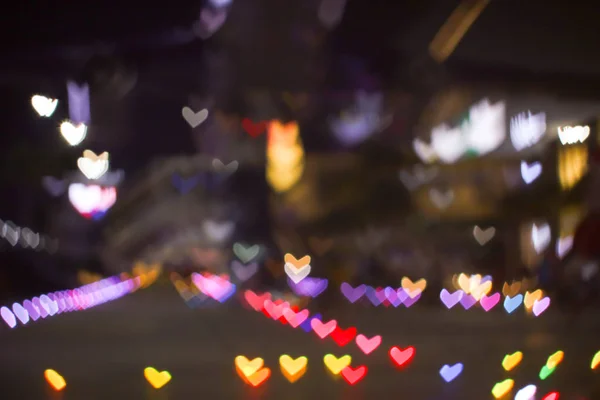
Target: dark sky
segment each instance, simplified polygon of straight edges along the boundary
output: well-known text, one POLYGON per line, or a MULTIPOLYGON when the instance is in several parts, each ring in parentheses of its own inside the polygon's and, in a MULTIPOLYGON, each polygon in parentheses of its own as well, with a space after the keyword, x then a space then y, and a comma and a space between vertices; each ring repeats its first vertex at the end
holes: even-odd
MULTIPOLYGON (((278 0, 235 0, 230 18, 219 33, 204 43, 200 40, 184 45, 177 46, 178 32, 187 31, 198 16, 203 1, 180 1, 175 8, 168 1, 136 6, 114 1, 63 2, 31 0, 19 3, 3 16, 3 56, 0 62, 0 86, 12 101, 4 107, 5 123, 9 126, 1 139, 5 147, 15 139, 42 144, 45 150, 61 147, 60 138, 47 139, 45 132, 52 128, 51 122, 35 119, 28 100, 32 93, 39 91, 64 98, 66 79, 82 73, 92 54, 101 52, 133 66, 137 75, 136 89, 114 110, 105 110, 100 119, 111 128, 101 132, 102 139, 118 138, 122 142, 126 136, 119 129, 133 131, 130 141, 147 138, 150 131, 171 132, 148 141, 136 152, 138 159, 148 160, 156 153, 192 152, 189 131, 178 114, 189 95, 200 87, 206 73, 205 52, 225 49, 239 55, 244 63, 237 71, 250 81, 259 76, 257 82, 276 76, 293 85, 297 71, 281 73, 279 63, 269 60, 269 52, 252 54, 253 48, 272 49, 263 42, 275 39, 277 48, 288 48, 279 57, 283 59, 293 56, 292 35, 286 36, 280 33, 318 24, 313 17, 319 1, 311 0, 291 6, 278 0), (150 118, 160 109, 162 118, 150 118)), ((502 68, 520 68, 534 72, 560 72, 566 74, 600 77, 600 36, 597 32, 597 17, 600 7, 594 2, 549 2, 537 0, 493 0, 447 62, 479 65, 502 72, 502 68)), ((325 64, 332 82, 343 75, 346 87, 373 82, 382 89, 391 87, 395 72, 405 67, 413 57, 425 53, 430 40, 457 4, 456 0, 369 1, 349 0, 341 26, 327 36, 325 64)), ((108 147, 111 141, 98 143, 108 147)))
MULTIPOLYGON (((57 174, 77 156, 66 148, 56 130, 57 121, 67 116, 63 107, 52 121, 36 118, 29 103, 30 95, 40 91, 65 100, 65 81, 88 68, 90 56, 99 52, 135 68, 136 88, 123 101, 94 111, 102 125, 87 142, 98 151, 111 150, 114 164, 132 174, 157 155, 195 152, 189 130, 180 115, 181 107, 187 104, 190 94, 215 77, 206 75, 205 54, 225 49, 234 53, 241 61, 236 70, 246 83, 277 76, 280 90, 286 84, 297 84, 295 68, 286 74, 280 64, 287 62, 295 66, 298 48, 291 44, 294 34, 316 26, 317 0, 235 0, 230 18, 220 32, 211 39, 177 46, 181 37, 198 17, 203 1, 150 1, 134 6, 122 1, 70 1, 24 0, 10 5, 1 17, 2 55, 0 62, 0 88, 3 94, 1 147, 11 153, 3 158, 2 177, 15 176, 28 165, 35 170, 30 180, 3 187, 4 192, 17 189, 20 194, 3 199, 1 218, 17 218, 13 210, 26 207, 23 195, 44 199, 36 167, 57 174), (31 149, 31 156, 15 155, 15 149, 31 149), (269 54, 271 48, 283 49, 281 54, 269 54), (112 148, 116 138, 122 142, 119 148, 112 148)), ((536 72, 559 72, 567 75, 600 78, 600 36, 597 23, 600 7, 595 1, 576 2, 529 0, 492 0, 448 61, 489 67, 502 76, 502 68, 515 68, 536 72)), ((328 34, 321 61, 332 78, 345 77, 345 87, 374 83, 386 89, 413 58, 426 53, 428 44, 459 1, 453 0, 349 0, 345 15, 339 28, 328 34)), ((26 225, 36 218, 28 213, 17 222, 26 225)), ((318 129, 310 129, 310 134, 319 135, 318 129)))
MULTIPOLYGON (((551 2, 540 0, 493 0, 454 54, 454 58, 494 64, 498 63, 529 67, 536 69, 561 70, 570 72, 596 74, 600 66, 600 56, 597 52, 600 36, 597 32, 597 17, 600 6, 595 2, 551 2)), ((140 35, 165 32, 189 26, 198 14, 202 1, 179 1, 175 8, 168 2, 155 1, 151 5, 142 3, 138 6, 129 5, 123 6, 123 2, 90 0, 82 2, 28 0, 11 5, 10 13, 3 14, 4 46, 21 50, 57 45, 120 41, 140 35)), ((368 44, 375 49, 398 38, 404 48, 414 49, 426 46, 432 35, 458 1, 423 0, 419 1, 349 0, 342 30, 357 47, 378 35, 379 41, 368 44), (411 29, 400 39, 393 33, 401 31, 402 25, 410 25, 411 29)), ((258 8, 282 6, 280 0, 247 0, 258 8)), ((307 7, 314 7, 315 1, 306 1, 307 7)), ((3 58, 3 64, 10 63, 10 59, 3 58)), ((256 21, 266 25, 268 21, 256 21)))

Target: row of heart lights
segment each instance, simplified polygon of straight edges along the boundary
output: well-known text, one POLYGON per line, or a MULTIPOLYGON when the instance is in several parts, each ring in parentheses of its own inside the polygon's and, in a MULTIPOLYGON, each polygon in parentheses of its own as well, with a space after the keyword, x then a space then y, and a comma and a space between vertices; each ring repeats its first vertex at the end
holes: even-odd
MULTIPOLYGON (((362 334, 357 334, 356 327, 340 328, 334 319, 324 323, 320 314, 310 317, 307 309, 301 310, 280 299, 272 302, 270 293, 257 294, 247 289, 243 296, 250 307, 272 319, 295 328, 300 327, 306 332, 314 331, 321 340, 329 336, 342 348, 353 341, 364 354, 368 355, 375 351, 382 343, 382 337, 378 335, 369 338, 362 334)), ((356 384, 366 376, 368 369, 365 365, 351 367, 352 357, 348 354, 338 357, 328 353, 323 359, 327 371, 335 376, 341 376, 350 385, 356 384)), ((253 387, 259 386, 271 376, 270 368, 263 368, 265 360, 258 358, 251 360, 241 355, 234 360, 237 373, 244 382, 253 387)), ((290 383, 294 383, 305 374, 308 362, 307 357, 302 356, 294 359, 287 355, 282 355, 279 360, 282 374, 290 383)), ((397 368, 403 369, 409 365, 417 351, 412 345, 404 349, 393 345, 388 352, 392 364, 397 368)), ((539 376, 542 381, 548 378, 556 369, 564 357, 564 352, 559 350, 550 356, 540 371, 539 376)), ((464 366, 461 362, 452 365, 444 364, 438 373, 447 384, 453 381, 463 372, 464 366)), ((504 398, 513 388, 514 382, 511 378, 495 384, 491 392, 496 399, 504 398)), ((503 358, 502 367, 507 371, 513 370, 523 360, 523 353, 518 351, 503 358)), ((536 385, 528 385, 517 392, 515 399, 530 400, 537 390, 536 385)), ((592 357, 591 370, 596 369, 600 363, 600 350, 592 357)), ((559 392, 551 392, 542 399, 559 399, 559 392)))
POLYGON ((40 318, 46 319, 47 317, 69 312, 85 310, 107 302, 116 300, 141 288, 146 288, 155 282, 161 270, 160 266, 142 267, 137 265, 132 271, 132 276, 126 273, 116 276, 98 280, 74 289, 49 293, 25 300, 21 303, 16 302, 10 307, 4 306, 0 308, 0 316, 10 328, 15 328, 18 322, 24 325, 31 321, 36 321, 40 318))
MULTIPOLYGON (((171 280, 179 294, 186 302, 189 306, 195 306, 202 303, 207 299, 212 299, 220 303, 227 301, 235 292, 237 288, 229 279, 229 275, 216 275, 206 272, 202 274, 196 273, 191 274, 190 285, 182 277, 175 273, 171 275, 171 280)), ((239 281, 243 282, 251 278, 258 270, 258 264, 254 261, 259 255, 261 250, 259 245, 245 246, 240 243, 234 243, 233 247, 233 251, 238 260, 233 260, 231 264, 231 270, 239 281)), ((213 231, 219 227, 212 220, 210 224, 206 226, 211 230, 213 236, 218 233, 213 231)))
MULTIPOLYGON (((443 304, 449 309, 460 303, 466 311, 478 303, 487 313, 500 302, 501 293, 489 294, 492 289, 492 278, 488 276, 458 274, 453 279, 453 284, 457 290, 451 293, 445 289, 440 290, 440 298, 443 304)), ((340 289, 345 298, 351 303, 355 303, 364 296, 375 306, 381 305, 397 307, 402 304, 408 308, 418 301, 427 284, 425 278, 413 283, 408 277, 404 277, 398 289, 389 287, 376 289, 366 285, 360 285, 355 288, 346 282, 342 283, 340 289)), ((317 297, 327 288, 328 280, 309 277, 311 270, 310 262, 311 258, 308 254, 299 259, 288 253, 284 257, 284 270, 287 275, 289 285, 295 294, 307 297, 317 297)), ((549 307, 551 301, 549 297, 544 297, 543 292, 539 289, 532 292, 526 291, 524 295, 517 293, 521 285, 512 284, 508 288, 506 282, 503 289, 505 297, 503 304, 505 310, 510 314, 523 303, 525 310, 537 317, 549 307)), ((236 290, 236 285, 230 282, 228 276, 219 276, 208 273, 202 274, 194 273, 191 279, 199 292, 206 298, 211 298, 221 303, 229 299, 236 290)), ((233 265, 238 269, 233 272, 238 276, 247 277, 256 272, 257 264, 242 265, 235 260, 233 265)), ((180 276, 174 282, 175 286, 181 295, 188 301, 195 296, 180 276)), ((247 250, 241 244, 236 244, 238 252, 247 250)), ((254 252, 246 263, 258 255, 258 246, 254 252)))
MULTIPOLYGON (((439 160, 445 163, 454 163, 464 155, 472 152, 482 155, 493 151, 503 143, 505 136, 504 114, 506 106, 501 102, 492 106, 486 98, 469 109, 469 116, 458 128, 450 129, 446 124, 434 128, 431 135, 432 140, 430 145, 416 138, 413 143, 415 152, 423 162, 430 163, 439 160)), ((566 126, 557 128, 558 137, 565 148, 559 149, 558 170, 559 181, 564 191, 572 188, 587 173, 588 157, 587 146, 581 145, 590 135, 590 126, 566 126)), ((514 149, 520 151, 538 144, 545 135, 547 126, 545 113, 532 114, 529 110, 510 119, 510 136, 514 149)), ((406 170, 400 171, 399 177, 407 188, 411 191, 433 180, 437 174, 437 170, 426 170, 420 166, 415 166, 412 173, 406 170)), ((528 186, 541 175, 543 168, 540 162, 529 163, 521 160, 520 170, 522 179, 528 186)), ((450 190, 443 192, 436 189, 430 189, 430 200, 442 211, 450 206, 455 194, 450 190)), ((513 184, 514 178, 507 176, 508 183, 513 184)))
MULTIPOLYGON (((454 128, 444 124, 438 126, 433 129, 431 135, 431 145, 417 139, 412 143, 417 154, 422 161, 428 163, 439 160, 445 163, 454 163, 467 153, 473 152, 479 155, 485 155, 495 150, 501 146, 506 138, 505 115, 506 108, 504 101, 492 105, 487 98, 469 108, 468 117, 461 124, 454 128)), ((529 111, 515 116, 510 120, 510 138, 515 150, 520 151, 538 144, 545 135, 547 126, 545 113, 534 114, 529 111)), ((590 126, 565 126, 557 128, 558 137, 563 145, 582 143, 590 136, 590 126)))
MULTIPOLYGON (((331 336, 338 345, 343 347, 353 340, 362 352, 368 355, 380 346, 382 339, 379 335, 369 338, 361 334, 357 334, 356 328, 352 327, 345 329, 340 328, 334 319, 324 323, 320 314, 310 317, 307 309, 299 310, 298 306, 293 306, 282 299, 272 300, 272 293, 257 294, 250 290, 246 290, 243 296, 250 307, 283 324, 288 324, 295 328, 300 327, 306 332, 314 331, 321 339, 331 336)), ((349 384, 354 385, 364 378, 367 372, 367 366, 351 367, 351 355, 339 357, 329 354, 324 357, 325 366, 332 375, 342 376, 349 384)), ((265 361, 259 358, 250 361, 244 356, 238 356, 235 361, 236 371, 244 382, 256 388, 270 378, 271 372, 269 368, 263 368, 265 361)), ((308 360, 305 356, 294 359, 287 355, 282 355, 279 360, 282 373, 290 383, 294 383, 303 376, 306 370, 308 360)), ((472 292, 479 291, 482 299, 488 285, 491 289, 491 281, 476 275, 469 277, 461 273, 457 279, 457 283, 472 295, 479 296, 472 292), (484 281, 483 288, 477 283, 484 281)), ((310 257, 306 256, 299 260, 287 253, 288 278, 301 282, 310 271, 302 270, 309 267, 310 257)), ((202 283, 198 286, 204 289, 206 294, 222 302, 232 296, 231 286, 224 285, 227 277, 219 277, 211 282, 218 284, 214 286, 202 283)), ((411 346, 405 349, 394 346, 387 352, 396 367, 406 367, 415 355, 415 348, 411 346)), ((563 351, 558 351, 549 357, 539 374, 540 379, 544 380, 554 372, 564 356, 563 351)), ((464 367, 462 363, 451 365, 443 365, 439 372, 440 376, 447 382, 451 382, 462 373, 464 367)), ((496 399, 504 398, 513 388, 514 382, 511 378, 495 384, 491 393, 496 399)), ((426 282, 422 280, 414 283, 407 278, 403 278, 403 290, 416 297, 426 287, 426 282)), ((504 357, 502 365, 507 372, 513 369, 522 361, 523 354, 519 351, 504 357)), ((538 389, 535 385, 528 385, 517 392, 516 399, 530 399, 538 389)), ((542 296, 541 289, 531 293, 527 292, 525 302, 536 303, 542 296)), ((170 374, 163 370, 161 384, 155 384, 147 377, 152 386, 158 389, 170 381, 170 374)), ((600 351, 593 356, 591 368, 595 370, 600 363, 600 351)), ((505 284, 503 291, 514 293, 518 286, 505 284)), ((543 399, 558 399, 558 392, 550 392, 543 399)), ((344 283, 341 291, 358 290, 344 283)), ((152 375, 159 379, 158 372, 154 370, 152 375)), ((353 294, 349 294, 356 301, 358 297, 353 294)), ((214 279, 209 273, 207 277, 214 279)), ((494 297, 499 297, 498 292, 494 297)))
POLYGON ((3 238, 14 247, 18 244, 24 248, 29 248, 37 251, 41 251, 43 250, 52 253, 56 252, 58 248, 58 240, 50 238, 48 236, 37 233, 28 228, 23 228, 15 225, 10 221, 3 222, 5 221, 0 220, 0 236, 3 238))
MULTIPOLYGON (((243 382, 253 387, 259 387, 271 377, 271 369, 265 366, 264 358, 258 357, 250 360, 245 355, 237 355, 234 360, 234 369, 243 382)), ((367 372, 367 366, 361 366, 355 369, 351 367, 352 357, 348 355, 337 357, 332 354, 327 354, 322 358, 327 373, 335 379, 341 376, 348 384, 353 385, 363 379, 367 372)), ((306 374, 308 364, 308 357, 300 356, 295 359, 286 354, 279 356, 279 364, 281 372, 288 382, 295 383, 306 374)), ((392 346, 388 352, 392 365, 401 371, 407 368, 413 360, 417 350, 411 346, 403 350, 396 346, 392 346)), ((159 371, 152 367, 145 367, 144 376, 148 383, 155 389, 161 389, 171 381, 173 375, 168 371, 159 371)), ((564 358, 564 352, 559 350, 549 357, 539 373, 540 380, 544 380, 553 373, 564 358)), ((63 376, 53 369, 46 369, 43 376, 54 391, 63 391, 66 386, 66 381, 63 376)), ((494 398, 499 399, 503 398, 511 392, 514 387, 514 380, 509 378, 495 384, 491 391, 494 398)), ((439 372, 441 376, 446 382, 450 382, 457 378, 463 371, 462 362, 452 366, 444 365, 439 372)), ((521 363, 524 355, 520 350, 504 357, 501 365, 506 372, 511 371, 521 363)), ((527 385, 516 393, 515 399, 524 400, 531 400, 537 392, 537 387, 533 385, 527 385)), ((357 335, 356 342, 367 355, 378 347, 362 335, 357 335)), ((596 369, 600 363, 600 351, 593 356, 590 366, 592 370, 596 369)), ((560 393, 555 391, 545 395, 541 400, 559 400, 560 393)))
MULTIPOLYGON (((505 130, 505 105, 502 101, 493 105, 485 99, 469 108, 469 117, 459 126, 451 129, 446 125, 441 125, 433 129, 431 135, 431 144, 426 143, 417 138, 413 143, 414 150, 421 160, 426 163, 431 163, 438 160, 448 164, 456 162, 467 153, 474 153, 480 155, 484 155, 497 149, 504 141, 506 135, 505 130)), ((545 114, 529 115, 520 115, 511 121, 511 136, 515 147, 519 150, 529 146, 540 139, 546 129, 545 114)), ((434 178, 435 174, 428 174, 420 170, 411 175, 408 171, 401 171, 400 178, 410 191, 434 178)), ((538 179, 542 171, 542 165, 538 162, 530 164, 523 160, 520 167, 522 179, 527 185, 538 179)), ((453 202, 454 194, 451 190, 442 193, 436 189, 430 189, 430 200, 441 210, 446 209, 453 202)))
POLYGON ((68 312, 84 310, 119 298, 136 290, 139 286, 139 279, 135 278, 122 281, 119 277, 113 277, 72 290, 67 290, 56 292, 26 300, 22 304, 14 303, 11 309, 5 306, 0 309, 0 315, 4 321, 10 328, 14 328, 17 324, 17 319, 23 325, 27 324, 30 320, 36 321, 40 318, 45 319, 46 317, 68 312))
POLYGON ((492 105, 487 98, 469 108, 469 116, 458 127, 452 128, 445 124, 435 127, 431 134, 431 145, 416 138, 413 143, 416 153, 424 162, 429 163, 439 160, 445 163, 455 163, 468 152, 473 152, 478 155, 485 155, 497 149, 503 142, 506 136, 505 127, 505 103, 501 102, 492 105))
MULTIPOLYGON (((60 131, 64 139, 72 146, 76 146, 82 143, 87 133, 87 126, 91 121, 89 88, 87 84, 79 85, 69 80, 67 84, 69 114, 70 120, 62 123, 60 127, 60 131)), ((71 183, 68 189, 68 198, 75 209, 86 218, 100 219, 115 203, 117 191, 115 186, 89 185, 81 183, 71 183)), ((97 156, 92 150, 85 150, 82 156, 77 161, 78 170, 90 181, 100 180, 110 169, 109 155, 106 151, 97 156)), ((58 106, 58 100, 39 95, 34 95, 31 100, 32 106, 41 117, 51 117, 58 106)))

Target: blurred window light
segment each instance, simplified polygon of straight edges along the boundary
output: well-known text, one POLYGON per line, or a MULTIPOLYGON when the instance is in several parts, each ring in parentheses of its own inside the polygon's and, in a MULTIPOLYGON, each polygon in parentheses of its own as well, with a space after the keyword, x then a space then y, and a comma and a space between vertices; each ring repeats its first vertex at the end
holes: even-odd
POLYGON ((510 135, 512 144, 517 151, 520 151, 524 149, 535 145, 542 139, 545 133, 547 125, 546 122, 546 114, 544 113, 533 114, 529 111, 526 113, 521 113, 511 118, 510 125, 510 135))
POLYGON ((280 193, 285 192, 292 188, 300 179, 304 173, 305 161, 305 155, 299 134, 299 128, 297 122, 291 122, 284 124, 278 121, 273 121, 268 125, 267 152, 267 161, 266 174, 267 180, 274 191, 280 193))
POLYGON ((466 142, 468 148, 473 150, 479 155, 484 155, 497 149, 504 141, 506 137, 506 130, 505 113, 506 107, 504 102, 498 102, 492 105, 488 99, 484 99, 470 107, 468 122, 464 123, 462 127, 466 142))
POLYGON ((569 190, 577 184, 587 172, 588 168, 588 159, 589 155, 587 146, 583 145, 563 147, 558 149, 558 157, 557 168, 559 182, 563 191, 569 190))
POLYGON ((431 137, 431 146, 439 158, 444 163, 450 164, 458 161, 463 156, 467 149, 461 128, 462 127, 452 128, 446 125, 440 125, 432 130, 431 137))
POLYGON ((582 143, 589 137, 590 133, 590 126, 574 126, 576 127, 568 126, 564 127, 558 127, 558 133, 559 139, 563 145, 573 144, 578 143, 582 143))

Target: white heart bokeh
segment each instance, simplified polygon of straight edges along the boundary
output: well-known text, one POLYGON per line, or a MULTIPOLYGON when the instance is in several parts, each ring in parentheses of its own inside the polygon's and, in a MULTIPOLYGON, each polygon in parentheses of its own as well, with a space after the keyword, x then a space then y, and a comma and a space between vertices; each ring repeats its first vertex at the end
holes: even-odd
POLYGON ((64 121, 60 126, 60 130, 61 134, 66 141, 72 146, 76 146, 82 142, 85 138, 87 133, 87 126, 82 123, 75 125, 69 121, 64 121))
POLYGON ((550 243, 551 239, 551 231, 550 226, 546 223, 539 226, 533 224, 531 232, 531 237, 532 241, 535 251, 539 254, 543 252, 547 248, 550 243))
POLYGON ((469 120, 462 127, 466 147, 474 150, 480 155, 485 155, 497 149, 504 141, 506 137, 505 114, 505 102, 499 102, 495 104, 491 104, 486 98, 480 102, 472 106, 469 110, 469 120))
POLYGON ((106 152, 99 156, 95 156, 91 151, 84 152, 84 156, 79 158, 77 164, 79 169, 87 178, 91 180, 95 180, 100 178, 108 171, 109 167, 108 154, 106 152))
POLYGON ((117 192, 115 187, 103 188, 97 185, 87 185, 79 183, 72 183, 68 189, 68 198, 75 209, 82 215, 88 215, 97 212, 106 212, 116 201, 117 192))
POLYGON ((521 165, 521 175, 525 184, 529 184, 536 180, 540 176, 542 172, 542 167, 541 163, 537 162, 530 164, 522 160, 521 165))
POLYGON ((447 164, 453 163, 460 159, 466 151, 467 149, 466 143, 463 137, 462 129, 459 127, 450 129, 448 125, 440 125, 432 130, 431 137, 431 146, 441 161, 447 164))
POLYGON ((51 99, 44 96, 38 95, 34 95, 31 99, 31 103, 33 107, 38 114, 43 117, 49 117, 53 114, 57 107, 58 103, 58 99, 51 99))

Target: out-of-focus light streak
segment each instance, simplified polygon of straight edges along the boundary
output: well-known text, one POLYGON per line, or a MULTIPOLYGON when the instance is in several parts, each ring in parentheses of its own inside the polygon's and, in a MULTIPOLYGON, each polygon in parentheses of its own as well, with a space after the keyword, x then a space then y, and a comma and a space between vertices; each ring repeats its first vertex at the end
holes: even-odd
POLYGON ((152 276, 144 274, 132 278, 128 276, 114 276, 70 290, 65 290, 51 293, 23 301, 24 304, 14 303, 11 308, 5 306, 0 308, 0 315, 6 324, 11 328, 17 327, 17 320, 23 325, 27 324, 30 320, 37 321, 40 317, 44 319, 49 316, 63 313, 88 309, 107 302, 115 300, 135 291, 157 279, 157 274, 152 276))
POLYGON ((71 81, 67 82, 68 102, 70 120, 75 123, 78 124, 82 123, 87 125, 91 122, 89 85, 86 83, 79 85, 74 82, 71 81))
POLYGON ((267 169, 266 173, 268 181, 273 190, 279 193, 285 192, 292 188, 301 178, 304 171, 305 155, 299 134, 299 128, 297 122, 291 122, 284 124, 278 121, 271 121, 268 127, 267 150, 267 169))
POLYGON ((545 133, 547 125, 546 122, 546 114, 544 113, 532 114, 529 110, 528 112, 519 114, 512 118, 510 122, 510 135, 513 146, 518 152, 524 149, 535 145, 542 139, 545 133))
POLYGON ((584 145, 575 145, 558 148, 558 160, 557 165, 559 182, 562 189, 564 191, 571 189, 578 183, 587 172, 588 168, 588 148, 584 145))
POLYGON ((484 9, 489 4, 490 0, 477 0, 473 1, 467 0, 463 0, 440 29, 430 44, 429 51, 433 59, 440 63, 446 60, 453 52, 468 30, 479 16, 484 9))
POLYGON ((558 127, 558 133, 559 139, 563 145, 567 145, 571 144, 582 143, 589 137, 591 131, 589 126, 574 126, 576 127, 568 126, 563 127, 558 127))
POLYGON ((28 228, 24 228, 17 226, 10 221, 4 221, 0 220, 0 236, 10 243, 13 247, 19 244, 24 248, 30 248, 36 250, 36 251, 45 250, 51 253, 56 252, 58 245, 58 240, 49 238, 48 236, 37 233, 28 228))

